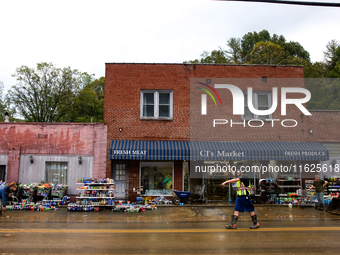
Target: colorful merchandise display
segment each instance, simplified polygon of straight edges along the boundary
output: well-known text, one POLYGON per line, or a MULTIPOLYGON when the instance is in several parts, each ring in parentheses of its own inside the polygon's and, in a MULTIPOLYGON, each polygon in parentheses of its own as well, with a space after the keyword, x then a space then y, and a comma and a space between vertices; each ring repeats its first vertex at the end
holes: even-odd
POLYGON ((70 198, 66 196, 61 199, 47 200, 43 200, 36 203, 32 202, 28 200, 23 200, 20 202, 13 202, 12 205, 6 207, 7 210, 18 210, 37 211, 41 211, 58 210, 57 206, 66 205, 70 202, 70 198))
MULTIPOLYGON (((114 195, 115 185, 114 180, 109 178, 105 179, 99 179, 85 178, 83 179, 79 179, 77 185, 82 185, 77 188, 78 193, 76 199, 76 204, 77 210, 83 211, 87 211, 92 209, 92 207, 103 207, 107 206, 110 207, 114 206, 114 200, 115 196, 114 195), (79 206, 82 209, 78 209, 79 206)), ((73 206, 72 209, 74 212, 73 206)))

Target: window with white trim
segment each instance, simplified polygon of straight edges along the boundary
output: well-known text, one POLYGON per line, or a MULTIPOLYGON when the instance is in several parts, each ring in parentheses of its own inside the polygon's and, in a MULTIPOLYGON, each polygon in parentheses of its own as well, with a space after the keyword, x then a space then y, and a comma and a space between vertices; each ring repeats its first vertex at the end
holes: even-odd
POLYGON ((140 115, 141 119, 173 119, 173 92, 170 90, 141 90, 140 115))
POLYGON ((66 162, 46 162, 46 168, 45 181, 46 183, 61 184, 67 184, 67 175, 68 163, 66 162))
MULTIPOLYGON (((255 109, 260 110, 268 110, 271 106, 271 92, 267 91, 254 91, 252 95, 253 105, 255 109)), ((248 104, 248 95, 246 91, 244 91, 244 114, 241 119, 247 119, 245 120, 252 119, 272 119, 272 115, 256 115, 252 113, 249 109, 248 104)))

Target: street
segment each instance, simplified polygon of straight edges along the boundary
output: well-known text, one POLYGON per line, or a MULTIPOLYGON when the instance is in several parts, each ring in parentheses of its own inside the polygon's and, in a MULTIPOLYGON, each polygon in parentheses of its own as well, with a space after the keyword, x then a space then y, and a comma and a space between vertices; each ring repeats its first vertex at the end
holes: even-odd
POLYGON ((70 212, 65 208, 55 211, 40 212, 34 211, 8 211, 0 220, 0 253, 5 254, 35 254, 39 253, 60 254, 227 254, 338 254, 340 249, 338 240, 340 231, 340 216, 309 208, 272 207, 257 205, 256 209, 261 227, 255 230, 250 230, 251 220, 248 214, 241 214, 237 225, 238 229, 234 230, 227 230, 224 226, 230 222, 230 216, 233 212, 233 207, 219 206, 177 207, 169 206, 160 207, 156 210, 134 213, 105 211, 97 212, 70 212))

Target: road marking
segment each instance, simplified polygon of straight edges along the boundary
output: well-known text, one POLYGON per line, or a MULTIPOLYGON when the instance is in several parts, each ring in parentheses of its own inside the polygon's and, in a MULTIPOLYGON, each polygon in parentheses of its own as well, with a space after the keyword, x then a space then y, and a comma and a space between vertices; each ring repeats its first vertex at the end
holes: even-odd
POLYGON ((224 232, 229 233, 242 231, 243 232, 249 231, 250 232, 279 232, 312 231, 340 231, 340 227, 294 227, 290 228, 259 228, 254 230, 246 228, 240 228, 232 230, 222 229, 123 229, 125 230, 119 229, 0 229, 0 233, 82 233, 87 234, 96 233, 108 233, 106 234, 115 233, 168 233, 211 233, 224 232))

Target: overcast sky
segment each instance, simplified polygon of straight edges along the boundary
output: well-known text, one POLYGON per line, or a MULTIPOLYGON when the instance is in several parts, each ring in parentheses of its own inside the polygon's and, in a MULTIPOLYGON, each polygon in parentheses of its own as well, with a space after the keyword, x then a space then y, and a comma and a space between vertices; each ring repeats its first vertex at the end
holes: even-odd
MULTIPOLYGON (((311 7, 290 5, 259 3, 229 2, 199 0, 163 1, 159 0, 151 1, 147 0, 125 1, 104 0, 94 1, 79 0, 40 1, 32 0, 14 1, 0 0, 0 79, 8 90, 17 81, 11 76, 19 66, 26 65, 34 68, 38 62, 51 62, 61 68, 69 66, 80 71, 94 74, 98 78, 105 75, 105 63, 118 62, 155 63, 180 63, 198 58, 204 50, 209 51, 216 49, 220 46, 226 49, 226 41, 232 37, 240 37, 249 32, 267 30, 272 34, 282 35, 289 41, 297 41, 310 53, 312 62, 323 60, 323 55, 327 42, 333 39, 340 41, 340 8, 324 7, 311 7)), ((340 2, 340 0, 330 0, 326 2, 340 2)))

